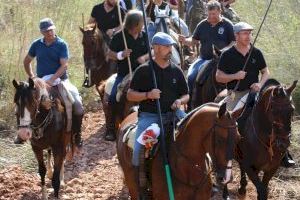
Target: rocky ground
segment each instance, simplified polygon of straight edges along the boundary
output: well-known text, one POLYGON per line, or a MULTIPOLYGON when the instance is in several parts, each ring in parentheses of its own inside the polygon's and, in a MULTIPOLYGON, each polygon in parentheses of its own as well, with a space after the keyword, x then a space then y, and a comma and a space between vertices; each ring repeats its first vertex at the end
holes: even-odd
MULTIPOLYGON (((84 140, 84 146, 80 154, 75 157, 72 161, 65 164, 65 180, 66 184, 60 192, 60 199, 69 200, 77 199, 88 200, 97 199, 105 200, 130 199, 126 187, 123 183, 122 172, 118 164, 114 142, 108 142, 103 139, 103 134, 105 130, 105 123, 103 113, 95 110, 89 112, 85 115, 83 136, 84 140)), ((36 200, 41 199, 41 189, 38 174, 24 170, 20 165, 11 165, 0 170, 0 200, 8 199, 15 200, 36 200)), ((299 164, 296 169, 290 170, 281 169, 279 173, 273 179, 270 185, 270 199, 300 199, 299 191, 300 189, 300 181, 299 164)), ((240 197, 237 195, 238 179, 238 171, 235 170, 234 180, 229 187, 232 199, 256 199, 256 194, 255 189, 252 184, 249 184, 246 197, 240 197)), ((53 190, 48 179, 47 182, 49 199, 53 199, 53 190)), ((221 199, 221 195, 217 195, 213 200, 221 199)))

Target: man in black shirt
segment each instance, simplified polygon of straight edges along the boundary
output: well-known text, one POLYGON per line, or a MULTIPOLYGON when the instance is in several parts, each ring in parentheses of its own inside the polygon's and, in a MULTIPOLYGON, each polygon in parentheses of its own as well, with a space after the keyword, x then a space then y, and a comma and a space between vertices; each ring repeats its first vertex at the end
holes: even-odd
POLYGON ((227 50, 223 52, 221 56, 216 74, 216 80, 221 83, 226 83, 229 90, 233 90, 238 81, 240 82, 234 96, 236 97, 232 100, 231 98, 227 104, 227 110, 233 110, 241 98, 245 95, 251 90, 257 92, 258 92, 265 82, 269 77, 269 70, 264 59, 263 55, 260 50, 254 47, 250 58, 244 71, 242 71, 245 63, 249 54, 251 46, 251 35, 253 28, 248 24, 244 22, 240 22, 234 26, 234 30, 236 38, 236 44, 227 50), (261 73, 261 77, 259 81, 259 73, 261 73))
MULTIPOLYGON (((240 81, 237 89, 234 93, 234 99, 228 98, 227 103, 227 110, 234 110, 238 103, 242 98, 247 100, 248 91, 258 92, 264 84, 269 77, 270 73, 265 61, 263 55, 260 50, 254 47, 249 60, 244 71, 242 70, 248 56, 251 45, 251 35, 253 28, 248 24, 244 22, 240 22, 234 25, 234 30, 236 38, 236 44, 222 54, 219 63, 218 69, 216 73, 216 81, 227 84, 227 88, 230 90, 234 89, 238 81, 240 81), (259 73, 261 73, 261 76, 260 80, 258 79, 259 73)), ((295 165, 295 162, 292 158, 288 151, 284 157, 282 161, 282 165, 286 167, 290 167, 295 165)))
POLYGON ((222 49, 232 45, 234 40, 235 40, 233 30, 233 26, 231 22, 225 18, 221 17, 221 4, 217 1, 214 0, 207 3, 208 17, 204 20, 199 23, 196 28, 191 38, 186 38, 182 36, 179 37, 179 41, 183 42, 184 44, 189 46, 198 45, 200 40, 200 58, 195 61, 189 68, 188 73, 188 83, 190 91, 192 93, 194 83, 198 73, 202 66, 206 63, 213 58, 213 45, 217 47, 218 49, 222 49))
POLYGON ((106 124, 107 130, 105 138, 110 141, 115 140, 115 128, 114 124, 115 119, 114 104, 116 103, 116 99, 117 87, 128 73, 129 73, 128 58, 130 59, 132 71, 133 71, 141 64, 145 63, 149 58, 146 43, 147 38, 146 33, 142 30, 144 25, 143 20, 143 16, 141 11, 131 10, 127 14, 125 18, 124 31, 125 37, 127 44, 128 49, 125 48, 122 31, 117 32, 113 37, 110 44, 110 50, 107 55, 112 59, 117 61, 117 76, 115 81, 110 95, 108 104, 112 113, 107 116, 111 116, 111 120, 108 120, 106 124))
MULTIPOLYGON (((180 106, 187 103, 189 99, 188 89, 187 84, 182 71, 176 66, 170 62, 172 44, 175 44, 174 40, 166 33, 159 32, 154 35, 152 42, 154 53, 153 67, 156 76, 157 88, 154 88, 151 68, 150 67, 148 62, 140 66, 135 72, 129 89, 127 95, 128 100, 131 101, 140 102, 136 135, 136 140, 143 131, 153 123, 159 124, 159 117, 157 112, 155 99, 159 99, 161 104, 162 118, 166 117, 167 113, 175 110, 177 115, 178 114, 182 115, 183 111, 179 110, 180 106)), ((132 162, 138 174, 139 158, 139 153, 141 148, 141 144, 135 140, 133 158, 132 162)))
MULTIPOLYGON (((96 23, 98 28, 99 28, 106 37, 108 41, 107 42, 111 39, 114 33, 121 29, 118 12, 117 4, 118 0, 105 0, 104 2, 93 7, 91 14, 91 16, 88 23, 91 24, 96 23)), ((122 19, 123 19, 125 15, 125 11, 121 7, 121 11, 122 19)))

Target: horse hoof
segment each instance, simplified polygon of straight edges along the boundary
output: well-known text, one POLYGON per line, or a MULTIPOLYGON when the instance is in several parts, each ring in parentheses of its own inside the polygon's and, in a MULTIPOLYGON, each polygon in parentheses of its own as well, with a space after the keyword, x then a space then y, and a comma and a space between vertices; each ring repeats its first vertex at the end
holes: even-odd
POLYGON ((246 189, 244 188, 240 188, 239 187, 238 192, 240 195, 245 195, 246 193, 246 189))

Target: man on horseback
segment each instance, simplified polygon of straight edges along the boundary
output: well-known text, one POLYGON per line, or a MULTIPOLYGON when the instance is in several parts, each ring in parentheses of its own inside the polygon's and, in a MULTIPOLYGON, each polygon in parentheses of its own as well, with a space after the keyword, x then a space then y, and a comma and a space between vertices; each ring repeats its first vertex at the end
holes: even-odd
POLYGON ((82 99, 76 87, 70 83, 67 73, 69 54, 68 46, 66 42, 55 34, 55 26, 53 22, 50 18, 45 18, 40 21, 39 29, 43 37, 36 40, 30 45, 29 51, 24 60, 24 67, 27 74, 30 78, 34 79, 36 76, 40 78, 48 77, 45 81, 49 87, 54 86, 57 82, 62 81, 66 87, 66 88, 71 94, 75 101, 73 104, 73 129, 75 136, 75 142, 78 147, 82 147, 81 131, 81 127, 84 111, 82 103, 82 99), (35 56, 37 63, 36 69, 37 71, 37 75, 33 74, 31 63, 35 56))
MULTIPOLYGON (((154 53, 153 67, 157 81, 157 88, 153 88, 153 81, 151 69, 148 62, 140 66, 136 71, 131 82, 130 89, 128 90, 127 97, 129 101, 140 102, 136 135, 135 139, 137 139, 144 130, 152 124, 155 123, 159 124, 159 118, 156 107, 155 99, 160 99, 163 121, 167 117, 169 113, 175 110, 177 114, 182 116, 184 115, 180 109, 181 105, 185 104, 189 101, 188 87, 182 71, 170 61, 171 53, 171 48, 176 42, 166 33, 159 32, 154 35, 152 42, 154 53)), ((142 187, 139 183, 139 156, 142 146, 137 140, 135 140, 132 163, 135 168, 137 186, 142 187)))
POLYGON ((124 78, 129 72, 128 57, 130 60, 132 71, 136 69, 139 65, 145 63, 149 58, 146 43, 146 33, 142 30, 144 25, 142 11, 132 10, 127 13, 125 18, 124 29, 125 38, 126 40, 128 49, 125 49, 124 41, 121 30, 113 36, 110 46, 109 56, 114 60, 117 60, 117 76, 113 85, 111 93, 108 100, 107 98, 105 101, 108 107, 107 120, 106 125, 107 131, 106 129, 105 139, 111 141, 115 140, 116 136, 115 135, 116 128, 115 126, 116 108, 115 110, 117 87, 119 83, 121 83, 124 78))
POLYGON ((231 22, 225 18, 221 17, 221 4, 217 1, 214 0, 207 3, 208 17, 204 20, 199 23, 196 28, 191 38, 186 38, 183 36, 178 37, 180 41, 189 46, 198 45, 200 41, 200 58, 195 61, 188 69, 188 84, 191 95, 196 78, 198 72, 201 68, 203 66, 213 58, 213 46, 215 46, 219 49, 222 49, 232 45, 233 41, 235 40, 233 30, 233 26, 231 22))
MULTIPOLYGON (((104 2, 94 6, 91 13, 91 16, 88 23, 92 24, 96 23, 98 28, 101 30, 105 37, 106 42, 109 43, 112 37, 117 31, 121 29, 118 12, 117 4, 118 0, 105 0, 104 2)), ((124 8, 123 10, 121 6, 121 13, 123 19, 125 15, 125 13, 124 8)))
MULTIPOLYGON (((252 26, 244 22, 240 22, 234 25, 234 31, 236 40, 236 44, 227 50, 223 52, 221 56, 216 74, 216 79, 218 82, 227 84, 227 89, 232 90, 236 89, 237 90, 232 92, 231 96, 234 98, 228 97, 227 102, 227 109, 231 111, 239 108, 238 104, 242 99, 246 100, 250 91, 253 94, 259 92, 264 83, 269 79, 270 73, 265 61, 264 57, 262 53, 258 48, 252 47, 251 40, 251 36, 253 28, 252 26), (243 69, 250 52, 250 48, 253 48, 250 58, 244 70, 243 69), (259 74, 261 74, 261 77, 259 81, 259 74), (235 88, 237 83, 239 87, 235 88)), ((286 156, 287 163, 294 164, 294 161, 290 159, 286 156)))

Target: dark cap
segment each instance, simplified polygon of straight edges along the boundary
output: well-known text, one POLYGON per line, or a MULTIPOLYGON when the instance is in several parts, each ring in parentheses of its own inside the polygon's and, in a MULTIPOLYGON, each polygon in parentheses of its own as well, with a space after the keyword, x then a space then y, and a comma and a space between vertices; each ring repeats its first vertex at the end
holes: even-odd
POLYGON ((39 27, 41 32, 46 32, 44 31, 52 30, 56 28, 53 22, 50 18, 45 18, 41 20, 40 23, 39 27))

